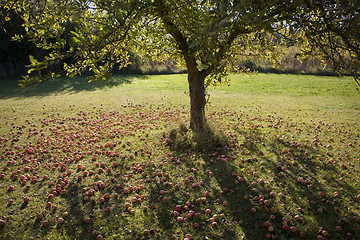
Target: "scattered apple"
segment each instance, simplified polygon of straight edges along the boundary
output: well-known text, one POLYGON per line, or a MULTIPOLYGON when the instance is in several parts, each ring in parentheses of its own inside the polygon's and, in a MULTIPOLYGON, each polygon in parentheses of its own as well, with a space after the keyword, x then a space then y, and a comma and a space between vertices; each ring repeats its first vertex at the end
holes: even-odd
POLYGON ((60 217, 57 219, 57 223, 60 224, 62 224, 64 222, 64 218, 60 217))

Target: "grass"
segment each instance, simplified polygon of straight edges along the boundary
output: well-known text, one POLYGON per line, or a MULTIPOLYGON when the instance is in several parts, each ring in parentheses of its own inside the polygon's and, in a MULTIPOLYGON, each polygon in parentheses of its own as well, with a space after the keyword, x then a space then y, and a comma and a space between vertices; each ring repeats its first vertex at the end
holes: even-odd
POLYGON ((204 147, 202 151, 194 151, 191 133, 185 132, 181 139, 185 147, 170 148, 168 136, 173 129, 188 123, 189 110, 186 75, 136 76, 118 76, 119 83, 112 87, 87 84, 85 79, 77 79, 73 82, 66 79, 40 84, 24 90, 17 88, 13 80, 0 81, 0 174, 0 219, 4 221, 0 227, 0 235, 2 239, 134 239, 205 239, 360 239, 360 196, 359 105, 360 95, 352 78, 262 74, 256 76, 230 75, 231 85, 208 90, 211 95, 207 111, 209 123, 227 138, 227 145, 211 151, 204 147), (24 197, 30 197, 29 203, 24 203, 24 197))

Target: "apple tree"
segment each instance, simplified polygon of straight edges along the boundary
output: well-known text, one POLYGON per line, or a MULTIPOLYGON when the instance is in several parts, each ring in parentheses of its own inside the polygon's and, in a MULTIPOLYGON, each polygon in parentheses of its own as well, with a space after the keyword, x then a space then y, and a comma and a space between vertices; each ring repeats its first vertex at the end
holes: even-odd
POLYGON ((187 67, 190 100, 190 128, 196 133, 203 133, 209 131, 205 113, 206 100, 206 87, 210 82, 221 81, 228 71, 233 70, 233 63, 237 56, 258 54, 277 63, 281 49, 296 43, 303 47, 301 54, 305 57, 309 55, 316 55, 326 61, 339 73, 351 73, 357 81, 360 70, 360 6, 357 0, 294 0, 290 1, 270 0, 266 1, 250 0, 88 0, 22 0, 22 11, 28 35, 37 45, 48 52, 48 56, 40 60, 32 58, 28 76, 22 80, 23 85, 42 80, 46 77, 56 77, 56 73, 49 73, 45 76, 42 71, 50 65, 61 63, 68 76, 72 77, 86 70, 92 71, 94 80, 108 80, 112 69, 116 66, 121 68, 128 64, 128 52, 134 52, 159 60, 170 57, 176 59, 187 67))

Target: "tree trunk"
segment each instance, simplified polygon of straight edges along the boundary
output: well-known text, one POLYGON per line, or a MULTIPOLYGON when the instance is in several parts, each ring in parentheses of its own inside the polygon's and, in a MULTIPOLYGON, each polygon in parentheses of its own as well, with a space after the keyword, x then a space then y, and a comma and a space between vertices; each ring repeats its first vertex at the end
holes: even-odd
POLYGON ((201 72, 196 69, 192 70, 188 68, 188 79, 190 95, 190 128, 196 133, 203 133, 208 131, 208 127, 205 115, 206 96, 205 93, 205 84, 204 84, 206 76, 205 72, 201 72))
POLYGON ((200 71, 199 70, 196 61, 194 49, 190 49, 188 39, 184 36, 182 32, 178 26, 172 22, 173 18, 170 14, 169 10, 170 8, 165 1, 156 0, 158 1, 154 1, 156 8, 156 10, 163 22, 166 29, 172 36, 176 41, 185 61, 188 73, 188 79, 190 95, 190 104, 191 108, 190 115, 190 128, 193 132, 198 133, 203 133, 209 130, 206 119, 205 114, 205 107, 206 103, 205 92, 205 79, 210 73, 209 69, 200 71))

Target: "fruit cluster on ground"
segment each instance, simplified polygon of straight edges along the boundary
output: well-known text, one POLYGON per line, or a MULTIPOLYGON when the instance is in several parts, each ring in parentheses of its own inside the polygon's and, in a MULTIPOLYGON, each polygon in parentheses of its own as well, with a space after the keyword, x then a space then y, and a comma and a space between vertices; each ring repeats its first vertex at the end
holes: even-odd
POLYGON ((209 109, 208 114, 209 122, 218 133, 219 145, 207 147, 194 140, 193 134, 184 127, 178 134, 178 144, 170 145, 169 133, 174 126, 188 116, 187 106, 142 104, 135 106, 129 103, 116 110, 103 109, 99 106, 78 111, 67 105, 67 113, 48 113, 21 121, 14 117, 8 132, 0 136, 0 235, 2 239, 186 239, 360 239, 360 152, 359 131, 352 124, 317 121, 299 121, 277 113, 260 111, 256 108, 239 110, 229 109, 209 109))

